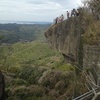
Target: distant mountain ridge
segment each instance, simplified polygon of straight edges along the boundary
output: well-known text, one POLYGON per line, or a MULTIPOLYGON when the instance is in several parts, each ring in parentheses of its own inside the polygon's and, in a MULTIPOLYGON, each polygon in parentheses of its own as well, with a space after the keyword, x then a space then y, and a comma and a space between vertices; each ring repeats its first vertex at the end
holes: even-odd
POLYGON ((52 22, 39 21, 19 21, 7 20, 0 20, 0 24, 11 24, 9 23, 14 24, 52 24, 52 22))
POLYGON ((0 43, 8 43, 12 44, 13 43, 20 42, 29 41, 27 42, 33 41, 38 39, 41 40, 45 40, 44 33, 45 30, 49 27, 50 27, 50 24, 13 24, 9 23, 11 24, 0 24, 0 43))

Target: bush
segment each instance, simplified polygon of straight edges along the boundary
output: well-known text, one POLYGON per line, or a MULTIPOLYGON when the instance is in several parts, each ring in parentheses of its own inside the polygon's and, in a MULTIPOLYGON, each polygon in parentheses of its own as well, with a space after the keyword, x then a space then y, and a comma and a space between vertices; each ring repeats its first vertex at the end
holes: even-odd
POLYGON ((66 86, 64 81, 60 81, 56 83, 55 88, 55 89, 60 91, 64 91, 65 87, 66 86))
POLYGON ((29 89, 30 89, 29 94, 32 95, 36 96, 37 97, 41 97, 46 94, 47 91, 46 88, 43 87, 38 85, 32 85, 34 86, 30 86, 29 89))
POLYGON ((50 89, 49 96, 51 96, 57 98, 59 96, 59 92, 53 89, 51 91, 50 89))
POLYGON ((20 70, 19 77, 23 79, 26 79, 26 81, 34 70, 34 68, 29 66, 23 66, 20 70))
POLYGON ((14 96, 22 98, 27 96, 29 91, 29 89, 25 86, 19 86, 10 88, 9 87, 8 94, 9 97, 14 96))
POLYGON ((14 79, 16 80, 12 80, 11 84, 13 81, 14 85, 26 85, 27 84, 25 80, 21 79, 14 79))
POLYGON ((8 72, 17 74, 20 70, 20 68, 18 67, 8 67, 8 72))
POLYGON ((42 74, 42 72, 38 70, 38 67, 31 67, 27 66, 29 67, 26 66, 24 67, 22 67, 19 74, 19 78, 21 78, 25 80, 30 84, 34 84, 37 83, 38 80, 42 74))
POLYGON ((62 70, 63 71, 73 71, 74 70, 74 66, 73 66, 70 64, 63 64, 63 65, 58 67, 58 69, 62 70))
POLYGON ((98 21, 96 22, 94 22, 88 26, 86 32, 85 30, 84 38, 84 42, 91 45, 99 43, 98 42, 99 39, 100 41, 100 22, 98 21))
POLYGON ((55 98, 54 97, 45 95, 46 96, 41 97, 31 96, 24 99, 25 100, 55 100, 55 98))

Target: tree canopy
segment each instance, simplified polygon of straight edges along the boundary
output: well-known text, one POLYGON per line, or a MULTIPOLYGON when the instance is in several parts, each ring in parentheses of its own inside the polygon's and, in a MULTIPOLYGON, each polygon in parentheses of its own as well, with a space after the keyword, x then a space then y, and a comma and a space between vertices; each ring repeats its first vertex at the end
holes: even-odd
POLYGON ((100 19, 100 0, 86 0, 85 3, 89 8, 97 19, 100 19))

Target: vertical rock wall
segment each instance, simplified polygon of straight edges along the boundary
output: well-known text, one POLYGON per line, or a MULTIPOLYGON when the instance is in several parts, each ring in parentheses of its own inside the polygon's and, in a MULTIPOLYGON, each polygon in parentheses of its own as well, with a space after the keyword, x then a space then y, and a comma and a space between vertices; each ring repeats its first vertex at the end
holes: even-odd
POLYGON ((63 54, 67 59, 68 61, 68 59, 74 61, 78 61, 78 53, 79 49, 80 33, 79 22, 78 18, 71 18, 55 25, 51 26, 45 33, 45 35, 49 44, 52 49, 57 50, 63 54))
POLYGON ((45 35, 49 44, 52 49, 57 50, 63 54, 65 58, 65 60, 70 60, 77 61, 75 62, 82 66, 83 64, 84 69, 87 68, 91 67, 95 67, 96 70, 99 75, 100 73, 100 41, 96 42, 99 44, 91 45, 85 44, 82 37, 80 36, 84 33, 85 29, 82 27, 87 27, 84 24, 84 22, 81 17, 77 17, 73 18, 69 18, 69 19, 55 25, 52 25, 45 33, 45 35))
POLYGON ((89 45, 86 45, 85 43, 84 48, 84 54, 83 61, 83 65, 85 69, 93 67, 95 68, 97 73, 100 74, 100 44, 96 45, 91 45, 93 46, 89 45))

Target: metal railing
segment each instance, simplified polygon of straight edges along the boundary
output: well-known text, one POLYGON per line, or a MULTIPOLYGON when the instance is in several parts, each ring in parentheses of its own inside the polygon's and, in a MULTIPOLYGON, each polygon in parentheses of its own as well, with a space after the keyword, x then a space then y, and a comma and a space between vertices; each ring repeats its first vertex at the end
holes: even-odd
POLYGON ((85 100, 93 98, 93 96, 95 96, 99 91, 100 93, 100 84, 98 84, 98 81, 100 81, 99 77, 94 67, 93 70, 92 70, 95 77, 93 78, 96 78, 96 84, 93 82, 92 82, 91 77, 87 74, 85 74, 87 78, 88 77, 90 79, 87 79, 91 81, 89 82, 90 84, 92 88, 93 89, 89 91, 71 100, 85 100), (95 85, 93 87, 91 84, 95 85))
POLYGON ((93 90, 91 90, 88 92, 84 93, 84 94, 73 99, 71 100, 86 100, 92 97, 93 95, 94 97, 94 90, 96 92, 96 93, 100 91, 100 88, 96 88, 93 90))

